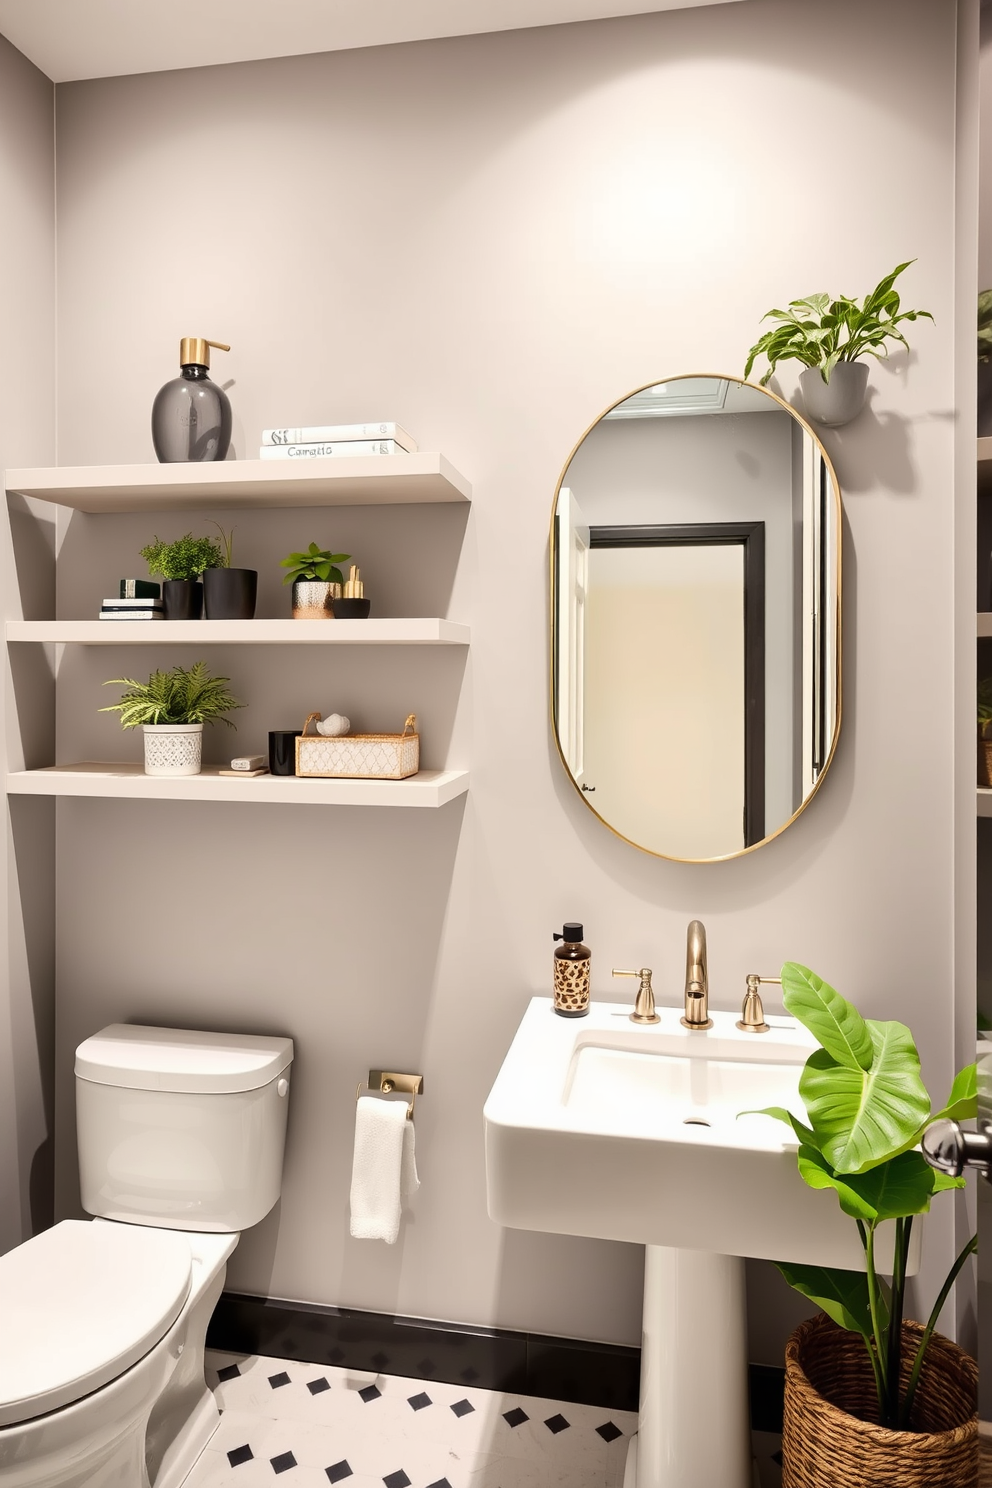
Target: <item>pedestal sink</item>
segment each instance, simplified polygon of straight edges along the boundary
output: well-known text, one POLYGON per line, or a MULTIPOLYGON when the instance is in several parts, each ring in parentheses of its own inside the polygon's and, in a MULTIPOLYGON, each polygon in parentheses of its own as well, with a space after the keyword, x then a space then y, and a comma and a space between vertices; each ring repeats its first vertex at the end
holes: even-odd
POLYGON ((840 1212, 833 1195, 808 1190, 796 1172, 796 1143, 782 1124, 762 1115, 738 1115, 749 1108, 779 1104, 804 1115, 797 1088, 801 1068, 817 1044, 795 1020, 770 1016, 767 1034, 744 1033, 732 1014, 711 1011, 712 1029, 691 1032, 680 1024, 680 1009, 660 1009, 659 1025, 633 1026, 626 1006, 594 1003, 587 1018, 572 1021, 555 1016, 549 998, 532 999, 485 1105, 488 1208, 494 1221, 510 1227, 630 1241, 647 1245, 639 1429, 628 1463, 624 1488, 751 1488, 743 1257, 752 1257, 863 1269, 863 1256, 854 1225, 840 1212))

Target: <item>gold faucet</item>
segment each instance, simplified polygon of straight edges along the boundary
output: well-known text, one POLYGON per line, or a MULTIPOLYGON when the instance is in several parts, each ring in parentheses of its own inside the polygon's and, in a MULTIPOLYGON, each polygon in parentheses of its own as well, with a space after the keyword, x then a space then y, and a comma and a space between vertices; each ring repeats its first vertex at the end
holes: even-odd
POLYGON ((757 974, 748 974, 746 978, 746 991, 742 1007, 741 1019, 735 1024, 738 1029, 745 1032, 760 1033, 769 1031, 770 1025, 765 1021, 762 1000, 758 988, 763 984, 774 984, 781 985, 781 978, 772 978, 762 977, 757 974))
POLYGON ((684 1013, 681 1021, 684 1026, 695 1031, 708 1029, 713 1026, 708 1011, 708 977, 705 927, 700 920, 692 920, 687 927, 686 967, 684 1013))
POLYGON ((634 1010, 629 1016, 630 1021, 639 1024, 655 1024, 661 1021, 656 1011, 652 983, 652 969, 646 967, 631 971, 614 969, 612 973, 613 977, 626 976, 639 978, 639 986, 636 996, 634 1010))

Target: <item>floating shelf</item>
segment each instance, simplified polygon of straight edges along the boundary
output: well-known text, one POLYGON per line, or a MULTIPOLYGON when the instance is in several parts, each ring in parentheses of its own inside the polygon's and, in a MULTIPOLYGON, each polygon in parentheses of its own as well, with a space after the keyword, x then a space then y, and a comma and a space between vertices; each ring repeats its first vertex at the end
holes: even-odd
POLYGON ((988 637, 992 636, 992 612, 985 612, 979 611, 977 614, 977 628, 976 633, 978 638, 988 637))
POLYGON ((160 800, 223 801, 283 804, 439 808, 468 791, 469 772, 457 770, 424 770, 406 780, 350 780, 263 776, 247 779, 219 775, 217 768, 205 768, 200 775, 185 777, 158 777, 145 775, 140 763, 84 762, 7 774, 7 794, 160 800))
POLYGON ((470 627, 439 618, 370 618, 366 620, 308 620, 262 619, 247 621, 34 621, 7 621, 6 632, 7 642, 38 642, 95 646, 120 645, 226 644, 411 645, 469 645, 470 627))
POLYGON ((224 507, 259 508, 346 505, 464 502, 471 499, 471 484, 438 452, 397 455, 308 459, 298 462, 249 460, 200 463, 66 467, 7 470, 6 490, 90 513, 165 511, 224 507))
POLYGON ((980 817, 992 817, 992 789, 978 787, 977 790, 977 815, 980 817))

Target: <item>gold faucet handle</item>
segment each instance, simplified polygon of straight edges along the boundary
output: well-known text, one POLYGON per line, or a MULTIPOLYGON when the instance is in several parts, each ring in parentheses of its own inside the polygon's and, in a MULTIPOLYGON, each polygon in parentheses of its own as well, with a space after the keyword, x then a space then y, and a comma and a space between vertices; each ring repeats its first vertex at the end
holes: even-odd
POLYGON ((761 1033, 770 1031, 770 1027, 765 1020, 762 1001, 759 990, 760 985, 767 984, 781 985, 781 978, 767 978, 751 973, 746 976, 746 993, 743 1001, 741 1018, 735 1026, 742 1031, 752 1033, 761 1033))
POLYGON ((638 970, 628 970, 614 969, 612 973, 614 977, 622 976, 639 978, 639 985, 635 1001, 634 1011, 629 1015, 630 1021, 640 1024, 655 1024, 661 1021, 656 1011, 652 983, 652 969, 644 967, 638 970))

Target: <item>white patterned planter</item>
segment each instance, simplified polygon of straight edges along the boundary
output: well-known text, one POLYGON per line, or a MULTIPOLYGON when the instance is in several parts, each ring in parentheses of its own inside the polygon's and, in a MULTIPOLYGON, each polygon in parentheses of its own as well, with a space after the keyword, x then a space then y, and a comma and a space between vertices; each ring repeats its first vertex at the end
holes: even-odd
POLYGON ((183 725, 142 725, 144 738, 144 772, 149 775, 160 776, 189 776, 199 774, 201 770, 203 724, 183 725))

